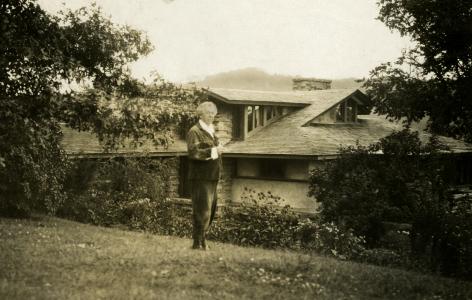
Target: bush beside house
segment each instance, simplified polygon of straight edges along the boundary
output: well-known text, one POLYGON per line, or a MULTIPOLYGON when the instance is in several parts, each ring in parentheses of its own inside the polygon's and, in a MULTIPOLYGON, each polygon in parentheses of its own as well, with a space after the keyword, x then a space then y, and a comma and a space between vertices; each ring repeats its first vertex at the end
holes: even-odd
MULTIPOLYGON (((472 266, 470 258, 472 251, 470 240, 471 225, 469 220, 472 216, 471 199, 463 198, 458 202, 451 193, 451 187, 448 181, 449 175, 447 162, 442 155, 446 149, 434 137, 426 144, 422 144, 417 134, 406 129, 394 133, 367 147, 360 146, 341 149, 340 158, 329 163, 326 168, 312 171, 310 182, 310 192, 321 203, 320 216, 324 222, 333 222, 353 229, 356 235, 365 236, 369 249, 381 246, 387 232, 386 222, 412 224, 407 232, 409 239, 408 253, 414 258, 424 260, 434 270, 440 270, 443 274, 470 277, 472 266)), ((395 249, 398 254, 401 249, 395 249)))

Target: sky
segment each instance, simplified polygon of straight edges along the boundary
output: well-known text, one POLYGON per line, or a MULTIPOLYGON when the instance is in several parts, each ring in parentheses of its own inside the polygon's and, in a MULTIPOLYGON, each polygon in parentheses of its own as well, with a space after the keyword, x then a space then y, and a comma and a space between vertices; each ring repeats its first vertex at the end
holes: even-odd
MULTIPOLYGON (((207 75, 250 67, 258 68, 272 74, 332 79, 352 77, 360 78, 368 76, 370 70, 381 63, 394 60, 401 55, 401 50, 411 45, 408 39, 390 31, 384 24, 377 20, 378 10, 375 0, 107 0, 95 1, 114 22, 128 25, 145 32, 155 48, 152 53, 131 65, 133 75, 141 79, 149 78, 150 73, 156 71, 169 81, 183 82, 203 79, 207 75)), ((93 0, 39 0, 38 3, 47 11, 53 14, 64 7, 74 9, 90 4, 93 0)))

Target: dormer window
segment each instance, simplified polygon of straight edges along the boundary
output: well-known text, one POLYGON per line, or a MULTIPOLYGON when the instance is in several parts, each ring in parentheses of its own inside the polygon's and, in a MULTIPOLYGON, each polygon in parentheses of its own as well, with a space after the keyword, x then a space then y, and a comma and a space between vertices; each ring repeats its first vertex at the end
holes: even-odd
POLYGON ((254 106, 248 106, 247 109, 247 131, 249 132, 256 128, 257 128, 263 125, 263 121, 262 108, 261 106, 256 105, 254 106))
POLYGON ((363 105, 359 101, 353 98, 350 98, 340 102, 336 105, 327 110, 310 121, 306 124, 318 125, 319 124, 350 124, 358 122, 357 116, 359 109, 359 105, 363 105))
MULTIPOLYGON (((243 139, 257 131, 259 129, 271 123, 280 117, 290 112, 290 108, 287 107, 263 105, 246 105, 243 109, 243 118, 241 118, 242 123, 241 124, 241 135, 235 135, 235 137, 239 137, 243 139)), ((236 114, 235 118, 239 118, 236 114)))
POLYGON ((357 121, 357 102, 353 101, 352 99, 347 99, 349 100, 344 101, 338 105, 337 106, 335 111, 336 117, 336 123, 353 123, 357 121))
POLYGON ((264 106, 265 114, 265 120, 268 121, 269 121, 275 118, 275 117, 283 115, 283 108, 279 106, 264 106))

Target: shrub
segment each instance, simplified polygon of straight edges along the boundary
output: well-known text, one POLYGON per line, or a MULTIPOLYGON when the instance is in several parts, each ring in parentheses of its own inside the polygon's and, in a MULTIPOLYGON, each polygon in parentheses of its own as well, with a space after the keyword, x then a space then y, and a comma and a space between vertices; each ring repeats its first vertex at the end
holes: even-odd
MULTIPOLYGON (((23 122, 27 122, 29 126, 25 126, 12 122, 2 121, 0 125, 0 216, 27 217, 34 211, 53 214, 65 199, 63 188, 63 180, 68 166, 68 162, 64 153, 59 144, 61 134, 57 126, 31 121, 19 119, 23 122), (3 125, 8 124, 9 130, 4 131, 3 125)), ((1 109, 0 118, 3 114, 3 109, 1 109)))
POLYGON ((442 273, 451 276, 455 276, 470 279, 472 279, 472 198, 468 196, 462 198, 456 199, 454 204, 447 214, 444 221, 445 225, 444 231, 442 237, 438 261, 442 273))
POLYGON ((245 188, 240 206, 225 207, 222 212, 222 217, 217 220, 214 225, 209 237, 225 242, 229 242, 240 245, 262 246, 268 248, 289 248, 293 246, 295 229, 297 222, 297 216, 288 206, 282 207, 278 205, 281 201, 280 197, 274 195, 270 192, 265 193, 245 188))
POLYGON ((319 218, 307 218, 295 212, 288 206, 281 207, 277 204, 285 202, 278 196, 274 195, 270 192, 265 193, 246 188, 242 198, 242 203, 238 206, 230 206, 223 209, 222 215, 215 223, 210 232, 210 238, 224 242, 228 242, 240 245, 258 246, 270 248, 300 249, 343 259, 358 257, 363 250, 364 239, 354 235, 352 230, 338 227, 333 223, 321 223, 319 218))
POLYGON ((342 148, 340 152, 340 158, 332 162, 324 169, 312 171, 310 182, 310 193, 321 202, 320 214, 323 222, 334 222, 339 226, 346 226, 354 229, 354 235, 365 235, 369 247, 378 246, 385 236, 385 224, 389 222, 411 223, 409 231, 409 249, 391 247, 383 250, 374 249, 363 252, 363 260, 380 264, 397 264, 401 265, 416 264, 421 269, 426 266, 445 275, 472 278, 472 202, 470 197, 454 198, 451 191, 448 175, 448 163, 440 151, 445 149, 434 136, 426 145, 422 144, 417 134, 406 129, 395 133, 367 147, 362 146, 342 148))
POLYGON ((417 133, 406 130, 395 132, 378 142, 366 147, 361 146, 341 148, 339 158, 328 164, 326 168, 312 171, 310 179, 310 194, 315 197, 321 204, 320 213, 324 221, 331 222, 354 229, 356 235, 365 236, 369 246, 376 246, 385 232, 384 221, 412 223, 412 245, 416 244, 418 252, 425 253, 427 243, 431 244, 440 231, 442 217, 447 208, 448 202, 448 184, 444 179, 446 175, 443 160, 438 153, 445 148, 433 136, 427 144, 422 144, 417 133), (422 240, 426 243, 417 243, 422 240))
POLYGON ((169 189, 169 169, 172 161, 146 158, 124 159, 114 159, 102 161, 76 161, 72 168, 67 181, 68 199, 59 211, 59 215, 94 224, 107 226, 115 224, 121 224, 130 225, 134 228, 143 227, 135 222, 138 215, 143 218, 140 222, 144 222, 154 214, 152 210, 157 208, 168 197, 169 189))
POLYGON ((170 235, 184 237, 190 237, 192 232, 191 212, 190 208, 186 209, 180 205, 168 199, 163 199, 159 201, 152 201, 148 198, 128 202, 123 209, 123 211, 126 220, 122 223, 127 225, 129 229, 136 230, 141 230, 163 235, 170 235))
POLYGON ((323 223, 318 219, 313 220, 307 217, 306 219, 300 220, 296 229, 301 248, 304 249, 314 251, 321 254, 333 256, 342 259, 355 259, 362 255, 365 250, 364 246, 365 242, 364 237, 359 237, 354 234, 352 229, 348 229, 339 227, 333 222, 327 223, 323 223))

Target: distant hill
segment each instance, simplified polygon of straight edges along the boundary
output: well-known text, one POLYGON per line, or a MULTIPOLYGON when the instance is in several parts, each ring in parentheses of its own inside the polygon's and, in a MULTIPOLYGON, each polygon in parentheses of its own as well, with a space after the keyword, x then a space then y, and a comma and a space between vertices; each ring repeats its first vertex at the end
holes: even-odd
MULTIPOLYGON (((203 87, 224 88, 238 89, 257 90, 284 91, 288 91, 292 90, 292 80, 293 76, 274 74, 269 74, 262 70, 255 68, 246 68, 207 76, 203 80, 194 82, 199 86, 203 87)), ((355 82, 356 78, 346 78, 344 79, 335 79, 332 81, 331 88, 335 89, 342 88, 359 88, 363 83, 355 82)))

